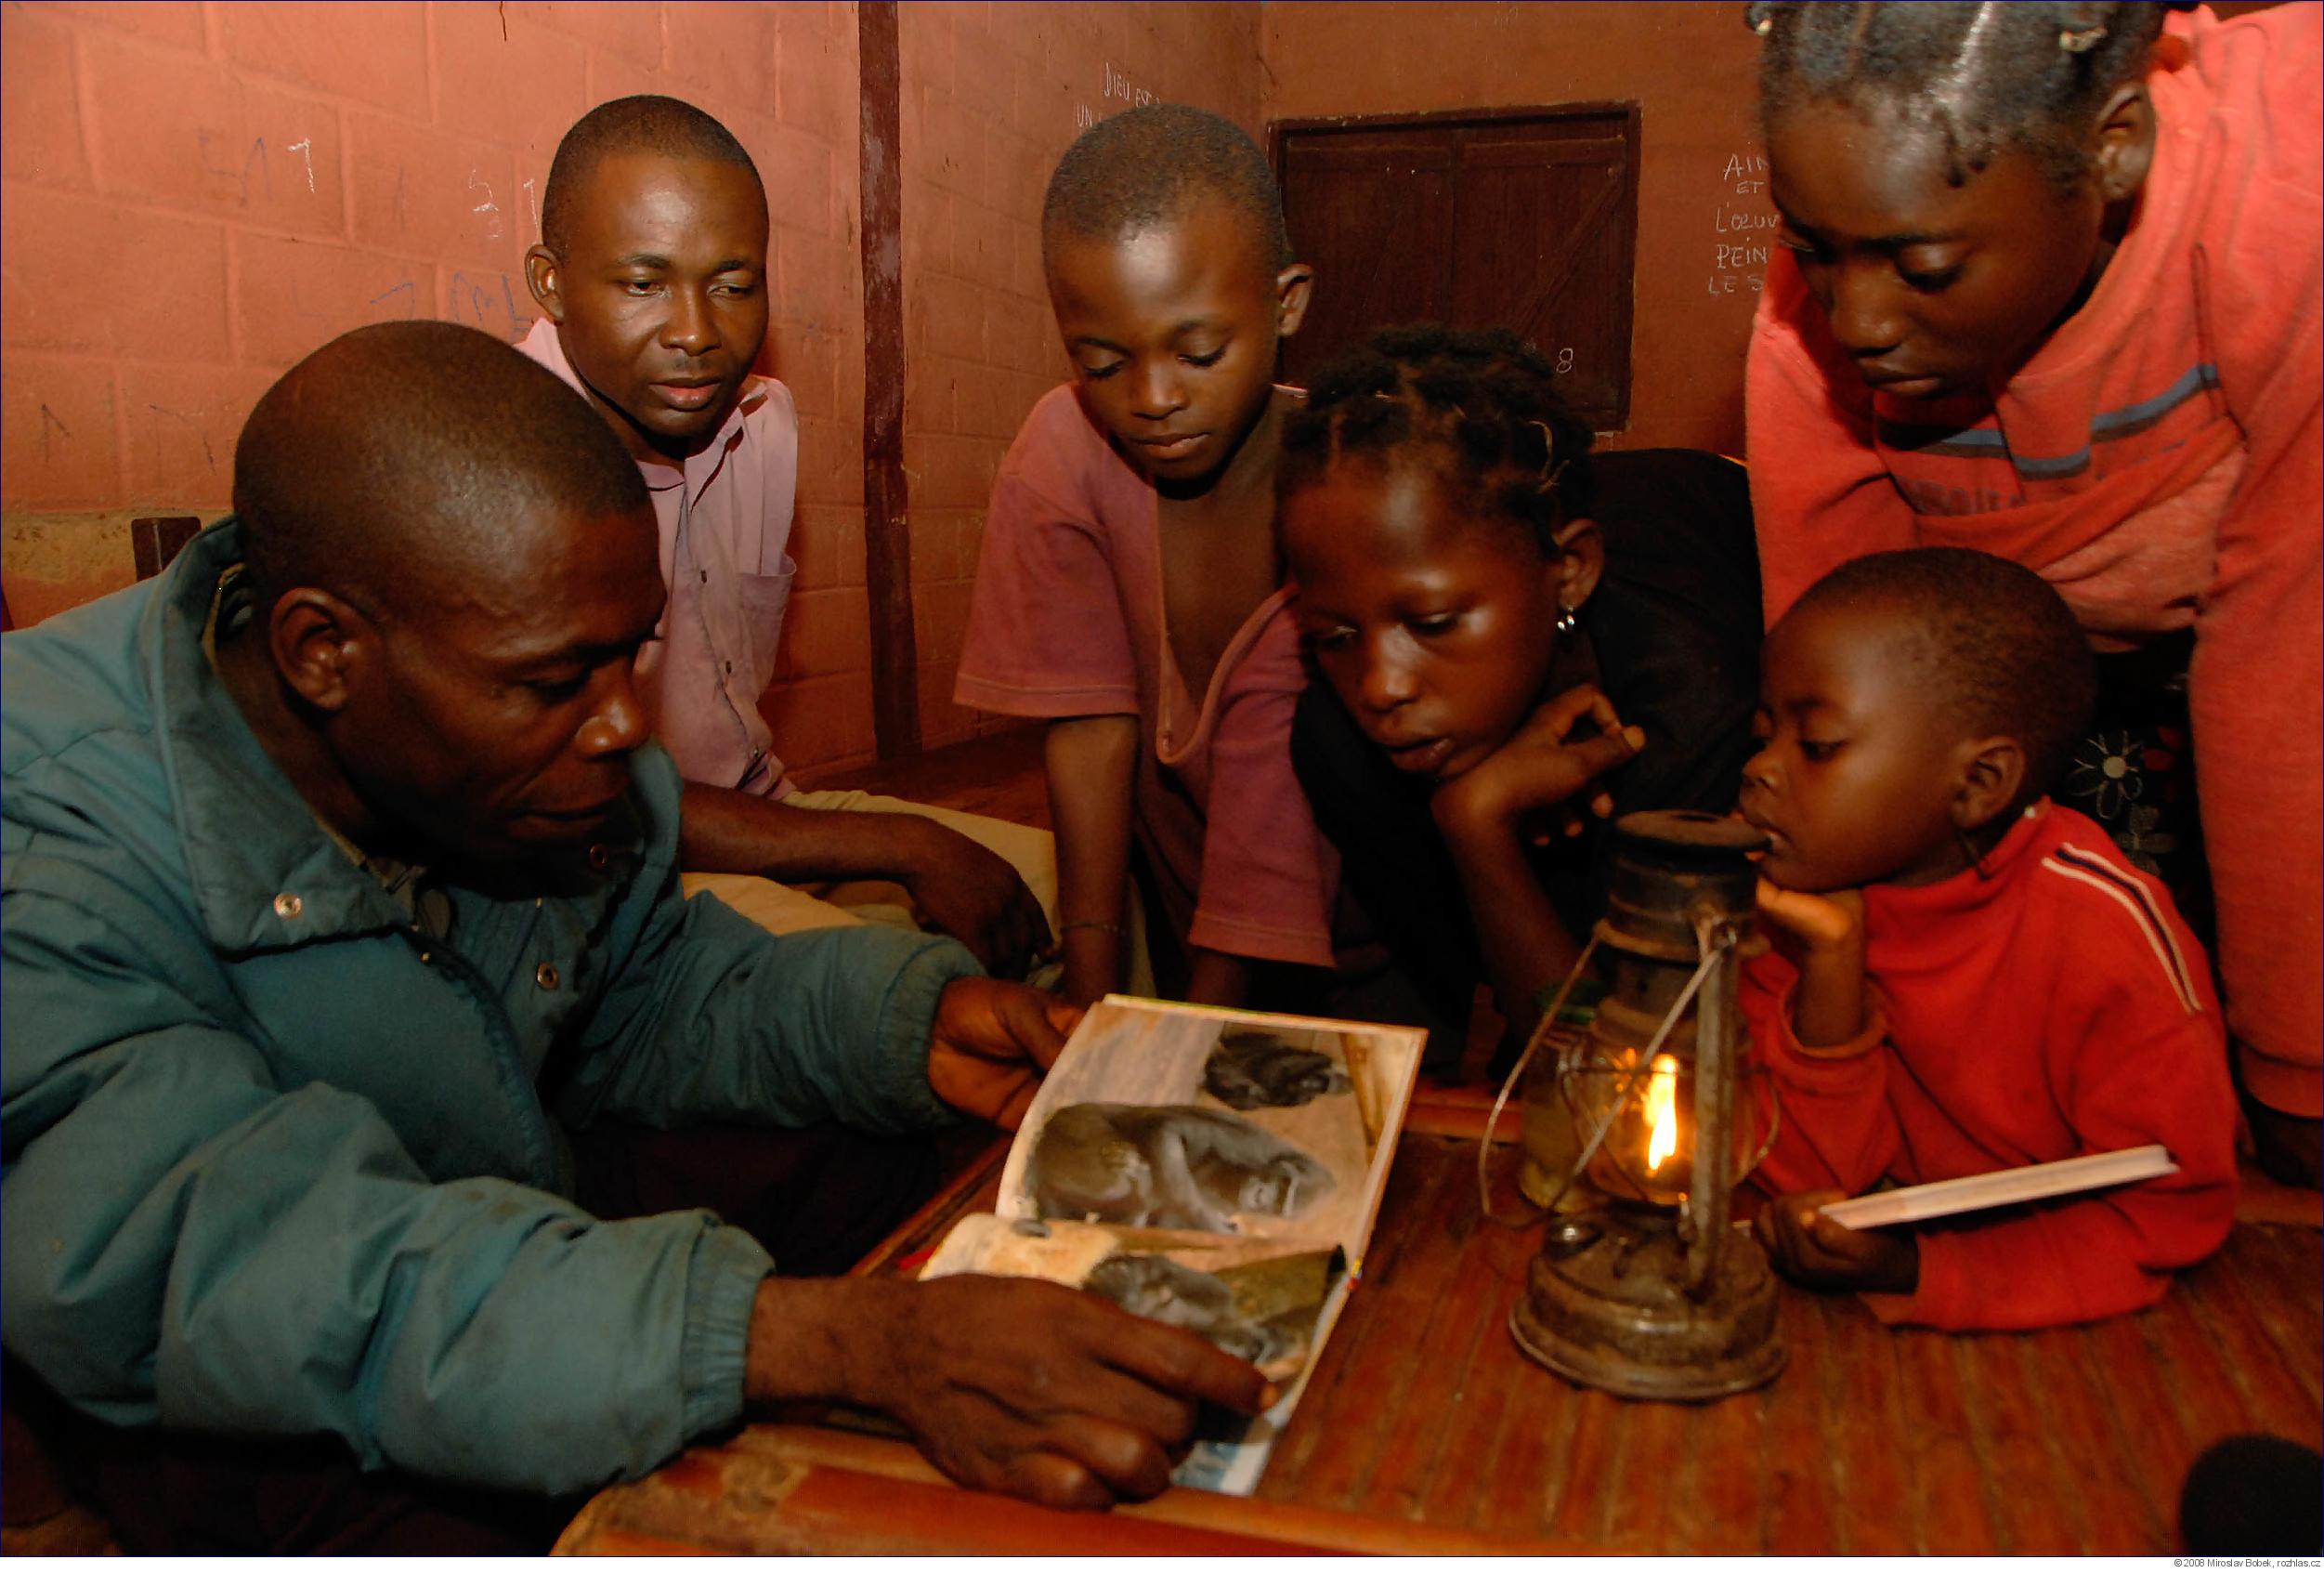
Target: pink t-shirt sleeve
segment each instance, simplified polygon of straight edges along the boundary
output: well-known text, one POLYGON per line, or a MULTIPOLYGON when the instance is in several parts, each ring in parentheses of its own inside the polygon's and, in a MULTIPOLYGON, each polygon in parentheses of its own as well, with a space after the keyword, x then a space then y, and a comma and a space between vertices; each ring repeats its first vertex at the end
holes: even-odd
POLYGON ((1113 561, 1114 542, 1100 511, 1091 445, 1098 443, 1067 388, 1060 388, 1038 403, 1003 461, 986 519, 954 696, 957 703, 992 712, 1042 717, 1135 713, 1139 710, 1137 671, 1113 561))
POLYGON ((1293 621, 1286 606, 1277 610, 1225 679, 1221 713, 1210 741, 1208 820, 1197 903, 1188 936, 1190 944, 1243 956, 1322 966, 1333 964, 1330 916, 1337 883, 1337 859, 1318 828, 1291 767, 1289 742, 1294 709, 1305 681, 1293 621))

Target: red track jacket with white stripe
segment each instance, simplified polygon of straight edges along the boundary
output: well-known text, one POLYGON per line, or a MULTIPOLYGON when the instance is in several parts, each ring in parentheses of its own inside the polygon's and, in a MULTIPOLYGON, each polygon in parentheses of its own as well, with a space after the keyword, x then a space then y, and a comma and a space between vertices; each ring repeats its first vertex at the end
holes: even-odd
POLYGON ((1930 886, 1865 888, 1867 965, 1878 1008, 1857 1055, 1838 1060, 1803 1053, 1790 1027, 1795 968, 1773 951, 1746 964, 1742 1002, 1759 1061, 1772 1075, 1782 1110, 1777 1144, 1753 1178, 1770 1195, 1834 1186, 1854 1194, 1882 1178, 1916 1184, 2160 1142, 2172 1152, 2180 1173, 2106 1192, 1962 1216, 1920 1226, 1920 1285, 1914 1294, 1864 1296, 1882 1319, 1953 1329, 2036 1327, 2100 1317, 2140 1308, 2161 1298, 2174 1272, 2215 1250, 2234 1222, 2236 1114, 2219 1008, 2206 959, 2161 885, 2130 866, 2094 821, 2045 800, 2030 809, 1978 867, 1930 886))

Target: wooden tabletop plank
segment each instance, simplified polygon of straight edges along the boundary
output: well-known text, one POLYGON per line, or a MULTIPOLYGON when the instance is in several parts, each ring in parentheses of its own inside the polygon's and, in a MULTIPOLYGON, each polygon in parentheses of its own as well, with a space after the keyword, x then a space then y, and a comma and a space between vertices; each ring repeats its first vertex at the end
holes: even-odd
POLYGON ((2062 1474, 2048 1440, 2053 1425, 2041 1372, 2029 1370, 2020 1356, 2030 1340, 2022 1335, 2006 1334, 1952 1340, 1962 1374, 1962 1399, 1971 1420, 1974 1452, 1981 1472, 1992 1485, 1987 1492, 2002 1548, 2010 1554, 2059 1556, 2079 1553, 2086 1540, 2081 1492, 2072 1474, 2062 1474))
MULTIPOLYGON (((1333 1437, 1338 1422, 1332 1419, 1345 1404, 1360 1410, 1367 1407, 1366 1388, 1378 1381, 1367 1362, 1379 1357, 1371 1333, 1373 1303, 1392 1280, 1408 1244, 1401 1221, 1396 1228, 1377 1227, 1361 1279, 1352 1287, 1340 1323, 1325 1348, 1289 1427, 1277 1445, 1259 1493, 1273 1500, 1308 1500, 1310 1472, 1333 1437)), ((1384 1192, 1379 1218, 1404 1220, 1440 1190, 1443 1176, 1440 1143, 1408 1140, 1401 1144, 1384 1192)))
POLYGON ((1497 1226, 1479 1224, 1474 1204, 1457 1196, 1465 1178, 1456 1162, 1446 1176, 1444 1204, 1436 1215, 1453 1255, 1453 1275, 1437 1298, 1410 1361, 1419 1383, 1435 1387, 1430 1407, 1433 1423, 1391 1425, 1376 1462, 1351 1504, 1361 1512, 1417 1517, 1439 1458, 1462 1422, 1458 1403, 1472 1388, 1471 1367, 1485 1338, 1507 1339, 1506 1317, 1510 1294, 1493 1252, 1476 1236, 1497 1226))
POLYGON ((1482 1235, 1503 1286, 1503 1296, 1480 1341, 1473 1380, 1482 1391, 1496 1396, 1493 1403, 1480 1407, 1472 1420, 1483 1447, 1471 1443, 1457 1452, 1477 1474, 1476 1488, 1467 1495, 1467 1521, 1482 1527, 1540 1530, 1550 1528, 1556 1504, 1563 1498, 1582 1421, 1584 1393, 1535 1364, 1522 1353, 1509 1330, 1508 1313, 1524 1291, 1539 1230, 1518 1233, 1495 1229, 1482 1235))
POLYGON ((2308 1400, 2307 1416, 2312 1428, 2297 1435, 2317 1446, 2317 1425, 2324 1421, 2324 1337, 2319 1337, 2319 1282, 2324 1282, 2324 1248, 2314 1227, 2239 1227, 2232 1237, 2239 1289, 2252 1300, 2273 1342, 2282 1370, 2308 1400))
MULTIPOLYGON (((2287 1367, 2281 1350, 2253 1305, 2242 1272, 2223 1270, 2207 1274, 2187 1303, 2195 1319, 2208 1333, 2237 1390, 2253 1429, 2315 1444, 2319 1424, 2317 1402, 2287 1367)), ((2240 1240, 2230 1243, 2239 1258, 2249 1250, 2240 1240)), ((2240 1260, 2222 1265, 2237 1268, 2240 1260)))
POLYGON ((1821 1434, 1835 1463, 1834 1512, 1839 1530, 1837 1550, 1851 1555, 1902 1555, 1923 1549, 1924 1494, 1916 1479, 1898 1337, 1881 1325, 1860 1302, 1851 1297, 1823 1301, 1824 1357, 1838 1379, 1825 1386, 1821 1434))
POLYGON ((1921 1500, 1920 1550, 1931 1554, 1989 1555, 2004 1550, 1992 1515, 1995 1484, 1980 1467, 1965 1396, 1959 1341, 1952 1335, 1917 1329, 1894 1330, 1904 1405, 1903 1434, 1911 1452, 1921 1500))
POLYGON ((1695 1406, 1667 1402, 1618 1401, 1626 1410, 1611 1428, 1607 1478, 1603 1488, 1610 1495, 1603 1534, 1608 1549, 1631 1554, 1664 1552, 1684 1458, 1702 1411, 1695 1406))
MULTIPOLYGON (((1334 1552, 1376 1554, 1574 1554, 1589 1548, 1534 1536, 1499 1536, 1181 1488, 1106 1514, 1052 1514, 1002 1498, 952 1488, 910 1445, 891 1439, 809 1425, 757 1425, 722 1447, 696 1448, 645 1481, 600 1494, 590 1513, 614 1505, 597 1527, 634 1534, 689 1520, 696 1541, 732 1553, 799 1549, 802 1526, 821 1551, 868 1553, 939 1536, 938 1550, 1025 1553, 1024 1537, 1013 1517, 1042 1528, 1045 1540, 1033 1552, 1175 1553, 1224 1537, 1258 1543, 1245 1553, 1334 1552)), ((583 1549, 570 1530, 559 1549, 583 1549)))
POLYGON ((1782 1379, 1757 1393, 1730 1396, 1707 1405, 1696 1418, 1685 1503, 1692 1510, 1678 1516, 1663 1549, 1670 1554, 1756 1555, 1767 1550, 1762 1520, 1770 1416, 1782 1379))
POLYGON ((2198 1450, 2189 1431, 2189 1421, 2174 1396, 2163 1362, 2159 1358, 2141 1318, 2111 1318, 2078 1330, 2092 1348, 2096 1368, 2106 1375, 2105 1396, 2114 1414, 2134 1480, 2166 1525, 2174 1521, 2176 1496, 2187 1468, 2198 1450))
POLYGON ((2165 1386, 2187 1422, 2186 1433, 2195 1453, 2221 1437, 2262 1428, 2251 1410, 2240 1384, 2221 1354, 2206 1318, 2197 1310, 2197 1303, 2207 1295, 2210 1275, 2227 1269, 2227 1264, 2214 1259, 2189 1274, 2160 1304, 2135 1318, 2161 1369, 2165 1386))
POLYGON ((1841 1466, 1834 1434, 1824 1423, 1823 1415, 1840 1407, 1847 1379, 1833 1357, 1822 1297, 1785 1292, 1779 1301, 1779 1328, 1788 1351, 1787 1368, 1769 1388, 1759 1451, 1758 1508, 1762 1551, 1779 1556, 1826 1554, 1844 1549, 1837 1511, 1841 1466))
MULTIPOLYGON (((1575 1387, 1567 1433, 1566 1462, 1555 1498, 1548 1503, 1548 1528, 1558 1537, 1599 1546, 1608 1545, 1608 1522, 1612 1505, 1610 1488, 1617 1478, 1618 1450, 1625 1413, 1637 1408, 1601 1392, 1575 1387)), ((1508 1481, 1511 1488, 1523 1486, 1524 1478, 1508 1481)))
POLYGON ((2075 1497, 2082 1517, 2081 1552, 2088 1554, 2122 1555, 2148 1553, 2171 1543, 2171 1528, 2159 1512, 2112 1405, 2108 1400, 2108 1376, 2095 1359, 2089 1344, 2069 1332, 2068 1337, 2014 1340, 2027 1386, 2039 1386, 2044 1408, 2045 1438, 2054 1454, 2050 1488, 2075 1497))
POLYGON ((1307 1461, 1299 1498, 1319 1506, 1351 1509, 1399 1416, 1407 1414, 1415 1386, 1430 1391, 1446 1374, 1439 1369, 1422 1370, 1415 1357, 1460 1258, 1459 1242, 1451 1223, 1464 1200, 1456 1166, 1439 1162, 1413 1165, 1426 1170, 1424 1191, 1405 1211, 1400 1247, 1383 1263, 1368 1264, 1361 1291, 1366 1299, 1360 1345, 1351 1347, 1349 1358, 1363 1379, 1338 1382, 1320 1413, 1311 1417, 1304 1399, 1295 1423, 1312 1424, 1323 1434, 1307 1461))
POLYGON ((2317 1286, 2324 1278, 2324 1236, 2315 1227, 2275 1226, 2248 1230, 2257 1245, 2250 1259, 2253 1265, 2250 1281, 2254 1293, 2263 1297, 2273 1315, 2281 1316, 2289 1330, 2285 1335, 2288 1346, 2304 1347, 2310 1367, 2324 1363, 2324 1350, 2314 1334, 2318 1304, 2317 1286))
MULTIPOLYGON (((1503 1455, 1503 1435, 1512 1424, 1534 1428, 1553 1440, 1561 1435, 1552 1413, 1565 1409, 1572 1390, 1566 1383, 1532 1381, 1542 1373, 1521 1355, 1508 1330, 1508 1310, 1521 1292, 1534 1249, 1534 1235, 1495 1226, 1478 1230, 1467 1251, 1492 1278, 1494 1293, 1479 1309, 1476 1337, 1461 1386, 1446 1418, 1446 1443, 1438 1454, 1420 1502, 1419 1516, 1430 1522, 1474 1525, 1487 1485, 1503 1455)), ((1533 1483, 1536 1524, 1550 1484, 1546 1480, 1533 1483)))

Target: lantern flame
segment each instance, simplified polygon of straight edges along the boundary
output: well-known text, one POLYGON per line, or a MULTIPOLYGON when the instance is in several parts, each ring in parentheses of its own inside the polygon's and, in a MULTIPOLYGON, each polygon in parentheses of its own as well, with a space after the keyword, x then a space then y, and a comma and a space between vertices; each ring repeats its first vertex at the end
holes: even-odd
POLYGON ((1649 1170, 1657 1170, 1677 1149, 1676 1092, 1678 1064, 1673 1056, 1665 1054, 1654 1057, 1644 1104, 1651 1127, 1647 1156, 1649 1170))

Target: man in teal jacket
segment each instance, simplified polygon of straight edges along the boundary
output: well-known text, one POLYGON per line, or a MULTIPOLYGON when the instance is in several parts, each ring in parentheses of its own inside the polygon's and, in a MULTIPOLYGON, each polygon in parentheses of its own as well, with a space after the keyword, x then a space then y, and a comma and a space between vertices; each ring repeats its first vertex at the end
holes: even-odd
POLYGON ((889 1409, 956 1478, 1088 1506, 1157 1489, 1201 1400, 1253 1408, 1259 1375, 1197 1340, 1051 1286, 974 1278, 931 1285, 776 1278, 759 1243, 703 1211, 603 1223, 576 1207, 569 1130, 611 1118, 665 1127, 705 1119, 925 1132, 970 1112, 1012 1123, 1070 1016, 1036 993, 987 980, 953 941, 870 927, 774 938, 710 899, 682 900, 674 866, 679 777, 649 738, 630 670, 661 608, 653 518, 635 471, 599 420, 552 375, 478 333, 418 321, 359 330, 316 352, 259 401, 236 452, 236 520, 204 532, 161 578, 6 639, 5 741, 0 1260, 7 1347, 79 1409, 106 1422, 265 1437, 334 1433, 367 1469, 554 1495, 642 1473, 760 1401, 832 1398, 889 1409))

